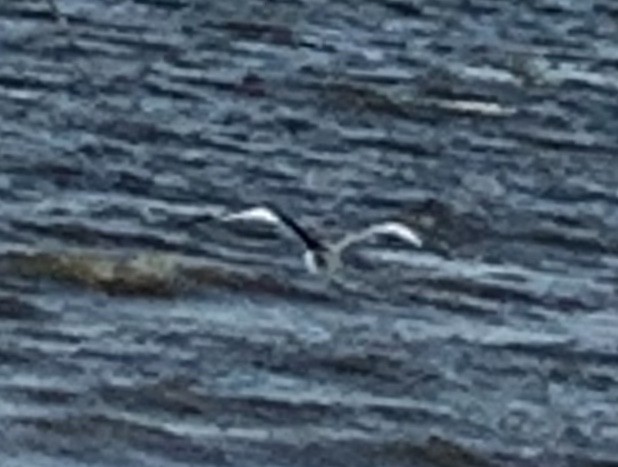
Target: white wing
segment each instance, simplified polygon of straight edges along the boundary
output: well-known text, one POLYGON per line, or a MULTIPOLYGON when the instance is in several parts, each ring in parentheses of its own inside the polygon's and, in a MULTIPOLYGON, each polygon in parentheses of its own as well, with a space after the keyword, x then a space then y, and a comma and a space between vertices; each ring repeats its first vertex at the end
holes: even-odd
POLYGON ((404 224, 397 222, 387 222, 373 225, 359 232, 349 234, 334 245, 334 249, 339 253, 341 252, 352 244, 363 240, 375 235, 388 235, 395 236, 418 247, 422 247, 422 241, 419 235, 413 230, 404 224))
POLYGON ((260 206, 241 211, 236 213, 226 214, 220 218, 224 221, 249 220, 253 220, 282 225, 282 222, 278 215, 269 208, 260 206))
POLYGON ((252 208, 223 216, 222 220, 226 221, 241 220, 253 220, 275 224, 284 227, 286 231, 294 235, 302 241, 306 248, 311 250, 318 249, 323 247, 322 243, 311 235, 293 219, 273 208, 262 206, 252 208))

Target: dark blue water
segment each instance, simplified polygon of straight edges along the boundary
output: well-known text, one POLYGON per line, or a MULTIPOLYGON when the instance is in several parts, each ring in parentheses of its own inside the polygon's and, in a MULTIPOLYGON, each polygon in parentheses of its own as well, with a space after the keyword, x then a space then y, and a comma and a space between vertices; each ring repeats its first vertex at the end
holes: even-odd
POLYGON ((57 0, 58 16, 46 1, 10 0, 0 7, 0 466, 331 466, 610 466, 618 460, 618 129, 616 29, 618 10, 612 2, 548 1, 511 5, 477 1, 251 1, 57 0), (329 240, 376 221, 397 219, 418 228, 427 246, 417 251, 396 240, 375 239, 348 251, 344 274, 334 283, 307 274, 301 260, 302 246, 269 226, 221 223, 221 212, 262 203, 274 204, 329 240))

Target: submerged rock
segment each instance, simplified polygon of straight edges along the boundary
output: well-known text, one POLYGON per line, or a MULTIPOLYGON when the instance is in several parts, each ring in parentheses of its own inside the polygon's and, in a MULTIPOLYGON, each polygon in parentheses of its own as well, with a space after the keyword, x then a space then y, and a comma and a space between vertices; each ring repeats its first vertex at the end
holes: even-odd
POLYGON ((67 253, 51 253, 41 252, 28 254, 14 254, 11 258, 10 265, 14 272, 22 275, 42 277, 57 280, 66 281, 104 291, 111 294, 129 294, 163 296, 173 295, 177 290, 175 265, 167 258, 153 254, 141 254, 130 257, 117 257, 89 252, 67 253))
POLYGON ((209 263, 197 263, 181 256, 154 252, 143 252, 123 256, 90 251, 72 252, 28 252, 12 253, 4 258, 9 274, 68 282, 76 285, 83 286, 113 295, 134 295, 160 297, 170 297, 186 292, 199 290, 205 287, 213 287, 234 291, 247 291, 269 295, 295 296, 311 300, 324 300, 330 298, 317 290, 302 289, 271 276, 228 270, 209 263))

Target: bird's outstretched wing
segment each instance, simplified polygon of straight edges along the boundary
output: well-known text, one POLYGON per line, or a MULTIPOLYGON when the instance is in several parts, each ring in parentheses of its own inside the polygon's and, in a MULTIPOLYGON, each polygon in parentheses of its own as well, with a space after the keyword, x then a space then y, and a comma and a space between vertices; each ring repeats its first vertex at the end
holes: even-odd
POLYGON ((227 214, 221 217, 223 221, 252 220, 270 223, 285 227, 299 237, 306 247, 313 250, 322 246, 320 242, 308 234, 298 223, 288 216, 278 210, 271 207, 263 206, 258 206, 235 213, 227 214))
POLYGON ((227 213, 221 216, 222 221, 252 220, 266 222, 268 223, 281 225, 282 221, 278 214, 270 208, 260 206, 233 213, 227 213))
POLYGON ((409 227, 399 222, 391 221, 372 225, 359 232, 354 232, 347 235, 334 245, 334 250, 339 254, 344 250, 354 243, 361 241, 376 235, 388 235, 397 237, 414 245, 420 248, 422 245, 422 241, 418 233, 409 227))

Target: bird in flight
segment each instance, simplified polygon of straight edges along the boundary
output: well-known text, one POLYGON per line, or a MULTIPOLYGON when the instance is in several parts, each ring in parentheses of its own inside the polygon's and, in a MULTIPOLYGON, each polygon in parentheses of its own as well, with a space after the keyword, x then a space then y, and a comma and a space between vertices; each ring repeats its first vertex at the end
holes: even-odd
POLYGON ((234 213, 229 213, 222 216, 222 221, 239 221, 243 220, 264 222, 281 226, 301 240, 306 249, 303 256, 306 267, 310 273, 331 275, 341 268, 341 256, 343 251, 353 244, 376 235, 388 235, 397 237, 419 248, 422 246, 422 240, 416 232, 402 223, 393 221, 373 224, 357 232, 351 232, 338 241, 331 244, 327 244, 310 234, 293 219, 276 208, 264 206, 258 206, 234 213))

